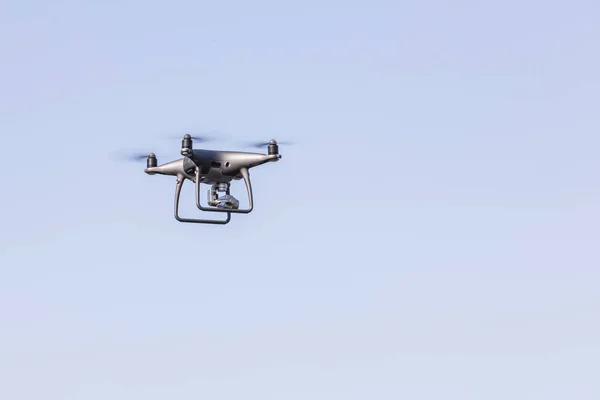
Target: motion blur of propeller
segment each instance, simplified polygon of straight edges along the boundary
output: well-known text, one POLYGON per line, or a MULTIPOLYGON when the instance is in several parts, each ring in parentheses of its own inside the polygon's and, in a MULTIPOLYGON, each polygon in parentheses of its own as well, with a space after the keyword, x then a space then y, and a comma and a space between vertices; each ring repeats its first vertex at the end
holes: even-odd
MULTIPOLYGON (((191 138, 195 142, 199 143, 203 143, 226 139, 225 138, 226 136, 219 132, 203 132, 205 133, 195 134, 187 133, 191 138)), ((169 138, 174 140, 179 139, 181 140, 186 135, 182 134, 180 135, 170 135, 169 138)))
POLYGON ((144 152, 134 151, 132 152, 122 152, 115 155, 115 159, 116 158, 122 161, 129 162, 138 162, 150 159, 156 160, 157 158, 156 154, 152 152, 144 152))
POLYGON ((150 156, 155 156, 154 153, 147 153, 135 152, 137 153, 133 153, 122 155, 121 158, 122 158, 129 161, 138 161, 147 159, 150 156))
MULTIPOLYGON (((178 139, 182 140, 182 150, 181 154, 188 157, 190 156, 189 152, 193 145, 189 140, 194 140, 194 144, 225 139, 225 135, 216 132, 213 134, 208 134, 194 135, 190 134, 176 135, 169 135, 168 138, 173 139, 178 139)), ((294 142, 286 141, 279 141, 272 139, 269 141, 261 141, 241 142, 246 147, 250 147, 263 149, 267 147, 269 154, 279 154, 279 145, 287 146, 296 144, 294 142)), ((138 162, 141 161, 146 160, 150 163, 154 164, 157 157, 154 152, 147 152, 133 151, 131 152, 122 152, 116 155, 118 159, 128 161, 138 162)), ((178 155, 173 158, 179 158, 179 155, 178 155)), ((165 157, 171 159, 172 157, 165 157)))
MULTIPOLYGON (((201 135, 194 136, 196 135, 190 135, 192 140, 196 142, 207 142, 216 141, 217 139, 216 137, 210 136, 201 135)), ((185 135, 174 135, 170 136, 170 138, 175 140, 179 139, 181 140, 184 136, 185 135)))
MULTIPOLYGON (((249 147, 259 148, 263 148, 271 144, 271 141, 258 141, 254 142, 246 142, 245 145, 249 147)), ((276 144, 279 145, 285 145, 283 146, 289 145, 293 145, 296 143, 285 141, 278 141, 277 139, 276 144)))

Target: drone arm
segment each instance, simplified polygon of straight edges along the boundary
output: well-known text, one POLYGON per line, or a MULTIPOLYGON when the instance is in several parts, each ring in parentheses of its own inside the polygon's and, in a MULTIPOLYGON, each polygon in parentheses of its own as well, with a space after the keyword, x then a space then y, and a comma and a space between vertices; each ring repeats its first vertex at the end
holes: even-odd
POLYGON ((206 207, 202 206, 200 199, 200 186, 201 182, 199 169, 196 170, 196 177, 195 181, 196 189, 196 204, 199 209, 203 211, 214 212, 241 213, 245 214, 250 213, 253 209, 253 194, 248 168, 241 168, 240 173, 245 183, 248 195, 249 201, 249 207, 246 209, 226 209, 210 207, 206 207))
POLYGON ((180 196, 183 184, 186 178, 181 175, 177 177, 175 197, 174 214, 175 218, 180 222, 187 223, 197 223, 214 224, 218 224, 223 225, 229 223, 231 219, 231 215, 228 211, 226 220, 216 220, 198 219, 184 218, 180 217, 178 212, 180 196))

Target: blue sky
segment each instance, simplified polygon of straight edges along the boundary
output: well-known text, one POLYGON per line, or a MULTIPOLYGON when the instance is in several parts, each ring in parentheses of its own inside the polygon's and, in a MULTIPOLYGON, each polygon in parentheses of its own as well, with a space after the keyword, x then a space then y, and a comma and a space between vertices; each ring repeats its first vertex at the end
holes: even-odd
MULTIPOLYGON (((598 244, 600 215, 598 181, 599 5, 592 1, 557 2, 315 1, 152 2, 26 1, 6 1, 0 7, 0 172, 3 190, 0 205, 0 398, 12 399, 309 399, 597 399, 600 394, 597 374, 600 351, 598 244), (144 163, 123 163, 114 156, 124 150, 154 151, 162 163, 178 157, 180 142, 167 137, 205 131, 220 131, 228 138, 209 147, 238 150, 240 142, 274 138, 299 142, 295 147, 281 146, 282 161, 252 170, 256 210, 223 226, 183 225, 173 219, 174 178, 143 174, 144 163)), ((198 215, 188 183, 182 211, 189 216, 198 215)), ((243 200, 242 185, 233 190, 243 200)))

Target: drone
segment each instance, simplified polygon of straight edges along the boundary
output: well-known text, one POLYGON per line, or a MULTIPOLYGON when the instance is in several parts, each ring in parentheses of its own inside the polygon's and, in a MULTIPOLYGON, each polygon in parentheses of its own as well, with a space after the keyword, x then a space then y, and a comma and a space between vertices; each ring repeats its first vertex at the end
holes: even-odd
POLYGON ((147 154, 147 165, 144 172, 149 175, 167 175, 176 177, 174 216, 176 220, 182 223, 196 223, 225 225, 231 221, 231 214, 247 214, 253 211, 254 201, 249 169, 271 162, 278 162, 281 158, 277 141, 273 139, 268 142, 257 144, 257 146, 267 146, 267 154, 237 151, 224 151, 193 148, 193 137, 189 134, 185 134, 182 141, 181 152, 182 158, 159 165, 155 153, 147 154), (226 219, 206 219, 186 218, 179 216, 179 206, 181 190, 186 179, 194 183, 197 208, 204 212, 226 213, 226 219), (238 200, 230 194, 231 182, 243 180, 245 184, 248 198, 248 208, 240 209, 238 200), (201 184, 212 185, 208 192, 208 207, 202 205, 200 199, 201 184))

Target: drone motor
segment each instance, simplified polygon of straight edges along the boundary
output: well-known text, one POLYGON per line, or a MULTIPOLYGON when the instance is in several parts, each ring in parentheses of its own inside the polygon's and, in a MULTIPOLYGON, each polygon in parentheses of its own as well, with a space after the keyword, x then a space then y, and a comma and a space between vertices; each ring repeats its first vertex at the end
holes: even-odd
POLYGON ((157 167, 157 159, 155 154, 154 153, 150 153, 148 156, 147 161, 147 168, 150 168, 157 167))
POLYGON ((182 143, 181 155, 188 157, 192 155, 193 143, 193 141, 191 135, 185 133, 182 143))
POLYGON ((279 148, 277 143, 275 140, 271 140, 269 143, 268 148, 268 154, 271 155, 275 155, 279 154, 279 148))

